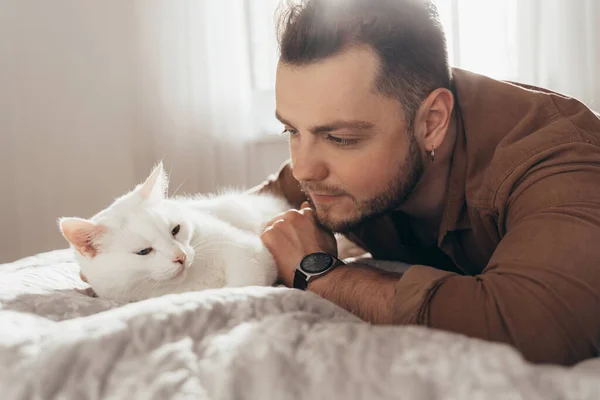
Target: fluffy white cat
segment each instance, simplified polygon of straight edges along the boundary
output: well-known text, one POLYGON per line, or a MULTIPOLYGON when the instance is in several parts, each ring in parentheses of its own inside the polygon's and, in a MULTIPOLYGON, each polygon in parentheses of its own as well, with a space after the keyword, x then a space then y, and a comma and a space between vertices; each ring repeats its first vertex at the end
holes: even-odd
POLYGON ((107 208, 90 219, 64 218, 59 219, 60 230, 71 246, 81 269, 81 276, 100 297, 124 301, 135 301, 166 294, 215 288, 258 285, 271 285, 276 281, 277 272, 272 256, 263 245, 259 236, 266 224, 278 214, 288 210, 292 207, 283 199, 263 194, 257 195, 235 192, 206 196, 167 198, 168 179, 161 162, 146 180, 130 192, 117 199, 107 208))

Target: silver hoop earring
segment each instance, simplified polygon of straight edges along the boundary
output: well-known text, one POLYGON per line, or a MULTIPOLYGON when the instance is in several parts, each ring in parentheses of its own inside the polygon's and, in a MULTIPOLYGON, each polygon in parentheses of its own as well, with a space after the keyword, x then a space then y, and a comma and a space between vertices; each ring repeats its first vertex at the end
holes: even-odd
POLYGON ((435 155, 435 151, 436 150, 432 149, 430 155, 432 164, 434 161, 435 155))

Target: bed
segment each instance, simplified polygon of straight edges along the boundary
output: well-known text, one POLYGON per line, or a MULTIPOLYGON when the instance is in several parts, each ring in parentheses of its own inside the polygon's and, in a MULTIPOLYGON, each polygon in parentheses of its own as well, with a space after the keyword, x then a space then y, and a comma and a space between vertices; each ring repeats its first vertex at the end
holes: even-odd
POLYGON ((0 399, 202 399, 486 399, 491 398, 529 399, 600 399, 600 360, 592 360, 570 368, 527 364, 511 347, 419 327, 376 327, 363 322, 341 309, 311 293, 276 287, 255 287, 215 290, 166 296, 128 304, 96 298, 78 275, 78 269, 69 250, 59 250, 38 255, 0 266, 0 399))

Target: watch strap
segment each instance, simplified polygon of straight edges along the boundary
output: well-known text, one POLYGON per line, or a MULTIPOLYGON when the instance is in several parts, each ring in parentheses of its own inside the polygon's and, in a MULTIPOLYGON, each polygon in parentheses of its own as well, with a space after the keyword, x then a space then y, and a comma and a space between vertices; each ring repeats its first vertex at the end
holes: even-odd
POLYGON ((306 290, 308 285, 307 277, 303 272, 298 269, 295 270, 293 286, 295 289, 306 290))
MULTIPOLYGON (((304 273, 300 268, 300 266, 298 266, 295 271, 294 275, 293 288, 303 290, 307 290, 308 285, 309 281, 309 276, 304 273)), ((324 274, 330 271, 336 267, 340 265, 346 265, 343 261, 333 255, 328 253, 333 259, 333 263, 325 272, 324 270, 324 274)))

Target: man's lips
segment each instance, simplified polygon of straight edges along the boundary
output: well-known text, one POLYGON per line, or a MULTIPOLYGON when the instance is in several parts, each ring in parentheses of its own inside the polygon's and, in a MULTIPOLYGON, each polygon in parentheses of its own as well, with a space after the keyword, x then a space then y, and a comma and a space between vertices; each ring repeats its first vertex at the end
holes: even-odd
POLYGON ((343 196, 343 194, 335 194, 325 193, 321 194, 315 193, 311 193, 310 196, 313 202, 318 203, 324 203, 334 201, 339 198, 343 196))

